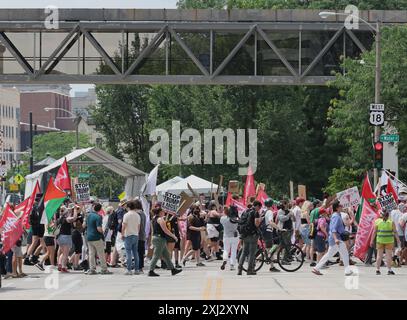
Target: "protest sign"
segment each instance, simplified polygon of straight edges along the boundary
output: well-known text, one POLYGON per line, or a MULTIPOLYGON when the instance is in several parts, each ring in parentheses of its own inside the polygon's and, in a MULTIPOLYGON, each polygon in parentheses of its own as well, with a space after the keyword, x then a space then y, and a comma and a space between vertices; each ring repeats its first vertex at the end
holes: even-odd
POLYGON ((194 200, 192 197, 191 197, 186 193, 182 191, 180 195, 181 196, 180 203, 180 204, 177 210, 178 215, 183 215, 189 207, 193 204, 194 200))
POLYGON ((382 209, 382 210, 386 210, 390 212, 393 210, 397 209, 397 204, 395 200, 393 195, 390 193, 386 195, 379 198, 378 199, 379 202, 382 209))
POLYGON ((360 202, 360 197, 359 192, 357 187, 353 187, 337 193, 337 198, 345 209, 358 206, 360 202))
POLYGON ((75 189, 76 196, 76 200, 79 202, 89 202, 90 200, 90 191, 89 184, 87 183, 78 183, 74 185, 75 189))
POLYGON ((235 193, 239 193, 239 182, 235 180, 230 180, 228 186, 228 191, 232 193, 232 194, 235 193))
POLYGON ((167 211, 176 213, 180 205, 181 200, 181 196, 179 195, 173 194, 169 192, 165 192, 164 197, 162 204, 162 208, 167 211))
POLYGON ((307 199, 306 194, 306 186, 304 185, 298 185, 298 194, 300 198, 307 199))

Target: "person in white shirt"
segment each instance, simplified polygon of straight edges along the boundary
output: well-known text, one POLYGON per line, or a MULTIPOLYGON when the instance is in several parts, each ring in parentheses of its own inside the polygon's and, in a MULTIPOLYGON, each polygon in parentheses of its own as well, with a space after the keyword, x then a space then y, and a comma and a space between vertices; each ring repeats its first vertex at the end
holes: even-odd
POLYGON ((139 274, 139 266, 138 243, 138 237, 140 229, 141 219, 139 215, 136 210, 142 207, 140 200, 135 200, 127 203, 127 208, 129 211, 125 214, 123 218, 122 229, 122 236, 124 241, 126 253, 127 263, 127 270, 126 275, 132 275, 133 271, 132 258, 134 258, 134 274, 139 274))
POLYGON ((300 197, 297 197, 295 201, 295 206, 292 210, 295 220, 294 227, 294 231, 295 239, 298 239, 300 236, 301 220, 301 216, 302 210, 301 212, 301 207, 305 201, 306 200, 300 197))
MULTIPOLYGON (((399 204, 399 209, 402 214, 399 218, 398 224, 402 231, 404 230, 404 238, 403 235, 400 239, 402 248, 406 247, 407 243, 407 204, 404 202, 399 204)), ((396 224, 396 228, 397 230, 397 226, 396 224)))
POLYGON ((404 231, 400 223, 401 222, 401 218, 403 215, 403 214, 400 209, 400 205, 403 209, 404 204, 401 203, 397 208, 391 211, 390 215, 390 219, 394 222, 398 236, 401 242, 402 246, 403 248, 404 246, 404 231))

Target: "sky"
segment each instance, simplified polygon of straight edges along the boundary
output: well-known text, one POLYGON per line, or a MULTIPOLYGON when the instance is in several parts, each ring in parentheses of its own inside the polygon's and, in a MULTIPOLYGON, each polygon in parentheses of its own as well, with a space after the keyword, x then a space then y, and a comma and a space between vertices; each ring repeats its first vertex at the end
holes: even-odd
POLYGON ((8 1, 0 0, 0 8, 44 8, 51 5, 61 8, 176 8, 177 0, 68 0, 18 0, 8 1))

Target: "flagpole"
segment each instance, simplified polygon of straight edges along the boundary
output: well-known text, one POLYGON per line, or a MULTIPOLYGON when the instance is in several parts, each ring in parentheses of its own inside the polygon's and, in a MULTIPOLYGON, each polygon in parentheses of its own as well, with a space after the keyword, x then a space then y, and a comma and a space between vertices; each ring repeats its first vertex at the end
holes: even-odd
POLYGON ((407 185, 405 184, 401 181, 388 171, 386 170, 384 170, 386 173, 392 177, 399 183, 405 187, 407 187, 407 185))

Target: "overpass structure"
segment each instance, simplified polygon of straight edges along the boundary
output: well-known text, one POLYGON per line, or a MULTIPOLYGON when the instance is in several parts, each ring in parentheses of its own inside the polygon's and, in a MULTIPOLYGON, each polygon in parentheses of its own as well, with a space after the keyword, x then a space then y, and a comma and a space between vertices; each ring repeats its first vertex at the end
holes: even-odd
MULTIPOLYGON (((0 9, 0 84, 70 83, 121 84, 213 84, 236 85, 323 85, 333 78, 334 72, 344 72, 339 65, 343 57, 358 58, 363 51, 370 49, 375 37, 365 24, 359 22, 359 30, 349 30, 344 27, 344 16, 333 16, 323 21, 316 10, 242 10, 112 9, 59 9, 57 21, 53 21, 51 29, 45 22, 51 18, 43 9, 0 9)), ((360 11, 360 17, 373 23, 379 20, 384 24, 402 24, 407 22, 407 11, 360 11)))

